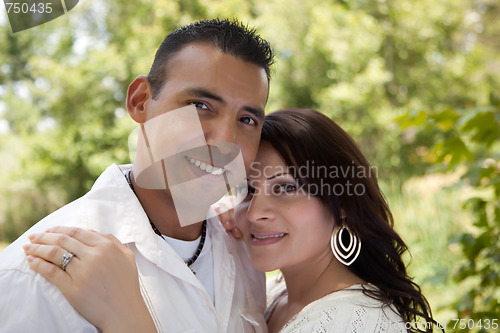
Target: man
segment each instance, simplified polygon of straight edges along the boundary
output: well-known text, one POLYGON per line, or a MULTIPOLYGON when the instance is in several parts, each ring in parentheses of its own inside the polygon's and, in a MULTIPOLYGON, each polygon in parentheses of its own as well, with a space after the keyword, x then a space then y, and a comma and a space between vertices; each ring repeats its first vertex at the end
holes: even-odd
MULTIPOLYGON (((111 165, 98 179, 89 193, 48 216, 33 227, 0 254, 0 332, 97 332, 97 328, 81 317, 54 285, 30 270, 21 246, 28 242, 27 235, 43 231, 54 225, 78 226, 112 234, 134 253, 138 269, 142 295, 159 332, 226 332, 259 331, 266 325, 262 315, 265 305, 264 276, 253 270, 246 255, 241 253, 216 219, 208 220, 205 233, 202 221, 182 227, 169 189, 153 189, 141 186, 130 166, 111 165)), ((126 103, 129 114, 138 124, 144 124, 165 113, 191 105, 195 105, 207 145, 217 142, 233 143, 239 147, 247 171, 257 152, 269 87, 269 70, 273 57, 268 43, 239 23, 225 20, 212 20, 194 23, 179 29, 167 36, 158 50, 149 75, 137 77, 129 86, 126 103)), ((63 268, 71 269, 71 256, 61 260, 63 268)))

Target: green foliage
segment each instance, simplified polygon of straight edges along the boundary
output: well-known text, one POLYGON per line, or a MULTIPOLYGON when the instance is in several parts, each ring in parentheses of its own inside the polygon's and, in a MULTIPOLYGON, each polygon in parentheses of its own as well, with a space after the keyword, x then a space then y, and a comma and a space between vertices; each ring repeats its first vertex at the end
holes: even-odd
POLYGON ((443 233, 452 238, 450 247, 459 247, 464 251, 458 268, 416 265, 429 281, 449 284, 446 269, 452 269, 460 295, 452 305, 461 317, 479 318, 499 313, 498 278, 499 182, 499 150, 500 24, 500 6, 496 0, 337 0, 331 1, 309 0, 137 0, 82 1, 68 14, 48 23, 13 35, 6 22, 0 23, 0 181, 0 239, 11 241, 43 216, 86 192, 107 164, 128 162, 127 137, 134 125, 126 114, 125 98, 128 85, 136 75, 147 73, 154 57, 154 52, 168 31, 194 20, 217 17, 236 17, 256 28, 273 46, 277 55, 271 86, 268 111, 289 107, 317 108, 334 119, 354 137, 385 183, 390 183, 390 200, 395 203, 396 214, 414 235, 424 233, 428 239, 425 246, 416 238, 416 259, 421 248, 440 243, 434 228, 453 228, 443 233), (422 200, 404 193, 407 184, 422 174, 451 171, 464 174, 454 187, 470 192, 465 214, 454 211, 450 203, 428 197, 422 200), (422 205, 423 201, 445 207, 446 214, 422 205), (402 212, 411 212, 419 217, 410 221, 402 212), (468 222, 470 213, 474 218, 474 224, 468 222), (433 226, 420 225, 422 220, 433 226))
MULTIPOLYGON (((471 194, 463 206, 473 214, 474 223, 470 231, 457 235, 450 240, 450 244, 460 244, 465 260, 456 267, 454 274, 455 281, 464 286, 460 296, 451 305, 456 309, 458 318, 469 318, 476 321, 496 318, 500 310, 500 245, 498 241, 500 234, 500 156, 500 106, 492 93, 489 107, 473 107, 465 109, 456 109, 448 108, 441 111, 428 111, 409 112, 406 116, 399 118, 404 129, 415 126, 419 132, 432 137, 433 145, 429 147, 427 158, 445 166, 450 170, 456 170, 459 166, 465 170, 462 176, 462 185, 470 188, 471 194)), ((486 332, 483 328, 475 331, 486 332)))

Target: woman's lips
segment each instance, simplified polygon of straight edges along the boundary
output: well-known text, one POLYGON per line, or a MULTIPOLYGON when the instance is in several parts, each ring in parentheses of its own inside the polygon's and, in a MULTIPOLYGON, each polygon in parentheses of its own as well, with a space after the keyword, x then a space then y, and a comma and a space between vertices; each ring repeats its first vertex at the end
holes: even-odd
POLYGON ((269 233, 263 234, 251 234, 251 244, 257 246, 269 245, 278 242, 288 235, 287 233, 273 232, 269 233))

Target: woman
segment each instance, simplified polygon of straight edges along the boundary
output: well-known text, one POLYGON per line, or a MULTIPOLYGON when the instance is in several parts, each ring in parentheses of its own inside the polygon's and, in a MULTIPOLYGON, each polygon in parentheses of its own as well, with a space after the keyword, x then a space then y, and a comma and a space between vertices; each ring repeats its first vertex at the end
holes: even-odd
MULTIPOLYGON (((267 271, 280 270, 282 274, 270 287, 266 315, 269 332, 395 332, 416 331, 415 321, 434 322, 429 305, 416 284, 409 278, 401 256, 408 249, 393 227, 393 219, 387 204, 377 184, 376 175, 350 136, 331 120, 317 111, 292 109, 277 112, 266 116, 258 156, 249 173, 249 196, 235 209, 235 222, 249 248, 253 264, 258 270, 267 271)), ((118 308, 115 315, 104 315, 96 311, 89 311, 90 299, 84 292, 58 285, 69 300, 88 320, 100 327, 112 327, 111 321, 129 319, 118 308)), ((32 267, 50 280, 53 275, 61 272, 56 263, 48 270, 48 263, 32 259, 35 254, 43 257, 42 253, 29 252, 32 267)), ((133 260, 123 260, 105 274, 112 277, 117 271, 130 270, 133 260)), ((113 291, 109 300, 118 307, 125 296, 113 291)), ((137 290, 136 276, 129 273, 126 278, 132 289, 137 290)), ((134 293, 138 309, 143 315, 145 307, 134 293)), ((89 241, 99 235, 81 231, 89 241)), ((103 260, 113 258, 108 254, 97 266, 104 270, 103 260)), ((152 325, 146 319, 144 325, 152 325)))

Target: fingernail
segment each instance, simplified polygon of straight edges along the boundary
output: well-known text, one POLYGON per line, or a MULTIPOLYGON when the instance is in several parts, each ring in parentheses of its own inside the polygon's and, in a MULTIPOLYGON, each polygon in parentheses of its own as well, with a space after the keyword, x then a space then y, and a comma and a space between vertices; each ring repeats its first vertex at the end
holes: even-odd
POLYGON ((35 238, 37 234, 35 233, 36 234, 32 234, 28 236, 28 239, 31 241, 35 238))
POLYGON ((27 257, 28 262, 32 263, 35 259, 33 256, 29 255, 27 257))
POLYGON ((27 244, 23 245, 23 250, 25 251, 29 251, 30 247, 31 249, 31 244, 27 244))

